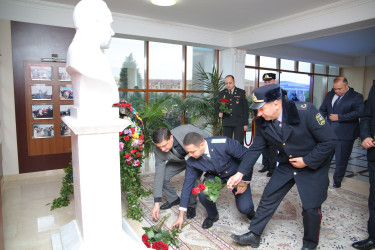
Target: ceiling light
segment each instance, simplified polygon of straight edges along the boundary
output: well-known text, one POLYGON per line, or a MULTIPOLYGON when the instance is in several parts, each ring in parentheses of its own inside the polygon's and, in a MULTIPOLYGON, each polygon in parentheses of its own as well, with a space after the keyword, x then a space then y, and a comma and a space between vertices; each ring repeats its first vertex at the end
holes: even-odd
POLYGON ((160 6, 171 6, 176 4, 177 2, 177 0, 150 0, 152 4, 160 6))

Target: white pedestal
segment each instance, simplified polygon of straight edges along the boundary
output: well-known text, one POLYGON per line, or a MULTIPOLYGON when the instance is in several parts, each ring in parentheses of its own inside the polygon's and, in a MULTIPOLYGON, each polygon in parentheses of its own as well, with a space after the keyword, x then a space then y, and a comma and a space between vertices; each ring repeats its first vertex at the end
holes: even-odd
MULTIPOLYGON (((72 247, 64 246, 64 249, 137 249, 143 248, 139 244, 124 233, 122 229, 121 195, 120 174, 119 143, 119 137, 118 133, 128 125, 126 121, 118 118, 118 109, 114 108, 109 108, 105 110, 81 110, 76 107, 72 108, 71 117, 64 117, 63 120, 72 131, 72 145, 74 184, 75 212, 76 220, 70 227, 75 235, 69 238, 79 238, 72 247)), ((64 245, 63 234, 62 239, 64 245)))

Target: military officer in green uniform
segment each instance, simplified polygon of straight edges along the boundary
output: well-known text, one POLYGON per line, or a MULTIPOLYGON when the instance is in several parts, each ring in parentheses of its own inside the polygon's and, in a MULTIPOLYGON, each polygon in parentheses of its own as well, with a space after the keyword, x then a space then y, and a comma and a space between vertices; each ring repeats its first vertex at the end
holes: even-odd
POLYGON ((235 84, 235 78, 231 75, 227 75, 225 78, 225 84, 226 88, 219 93, 218 100, 215 108, 218 115, 222 120, 223 131, 223 135, 236 140, 243 144, 244 133, 248 128, 249 108, 248 103, 246 98, 246 94, 244 90, 236 87, 235 84), (229 101, 227 105, 231 111, 231 114, 221 112, 219 108, 220 102, 223 98, 229 101))

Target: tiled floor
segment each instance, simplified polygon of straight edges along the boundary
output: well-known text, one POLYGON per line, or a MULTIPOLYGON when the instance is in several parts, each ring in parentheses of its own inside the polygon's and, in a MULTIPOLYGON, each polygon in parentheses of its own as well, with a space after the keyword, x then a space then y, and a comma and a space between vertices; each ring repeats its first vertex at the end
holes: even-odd
MULTIPOLYGON (((59 228, 74 219, 74 203, 68 207, 50 211, 46 204, 58 196, 61 185, 61 179, 64 174, 62 170, 56 171, 48 171, 23 175, 11 176, 6 178, 2 185, 3 205, 3 219, 5 246, 5 250, 20 250, 27 249, 48 250, 52 249, 51 240, 51 235, 59 232, 59 228)), ((346 177, 342 184, 344 188, 348 189, 368 195, 368 174, 365 155, 367 151, 362 151, 359 142, 356 142, 348 168, 346 177)), ((151 157, 142 171, 148 172, 153 170, 153 157, 151 157)), ((133 227, 140 227, 138 223, 133 223, 133 227)), ((331 174, 334 170, 334 163, 331 166, 331 174)), ((332 173, 330 176, 332 180, 332 173)))

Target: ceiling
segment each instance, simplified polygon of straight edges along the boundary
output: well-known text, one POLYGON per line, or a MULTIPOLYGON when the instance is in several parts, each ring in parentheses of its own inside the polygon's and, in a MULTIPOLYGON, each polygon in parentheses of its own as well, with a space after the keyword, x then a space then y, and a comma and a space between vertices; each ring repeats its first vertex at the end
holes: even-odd
MULTIPOLYGON (((275 20, 319 8, 340 2, 342 0, 243 0, 178 0, 177 5, 169 7, 161 7, 153 5, 147 0, 109 0, 105 1, 112 12, 147 18, 170 23, 176 23, 201 27, 232 33, 275 20)), ((372 22, 374 26, 363 29, 350 31, 322 37, 305 40, 299 40, 287 43, 286 44, 339 55, 354 57, 371 55, 375 54, 375 22, 372 22)), ((44 1, 71 5, 76 5, 79 0, 46 0, 44 1)))

